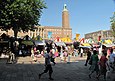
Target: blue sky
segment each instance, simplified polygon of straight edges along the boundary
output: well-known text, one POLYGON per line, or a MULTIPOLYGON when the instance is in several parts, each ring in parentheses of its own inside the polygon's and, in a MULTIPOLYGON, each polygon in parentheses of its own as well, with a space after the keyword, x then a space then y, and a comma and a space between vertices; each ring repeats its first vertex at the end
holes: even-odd
POLYGON ((67 8, 69 12, 70 25, 72 29, 72 38, 75 38, 75 34, 78 33, 80 34, 80 37, 84 37, 84 34, 100 30, 109 30, 110 28, 110 17, 113 16, 113 12, 115 12, 115 5, 114 0, 44 0, 46 4, 47 8, 48 9, 44 9, 39 23, 43 26, 56 26, 61 27, 62 25, 62 15, 63 5, 66 4, 67 6, 67 8))

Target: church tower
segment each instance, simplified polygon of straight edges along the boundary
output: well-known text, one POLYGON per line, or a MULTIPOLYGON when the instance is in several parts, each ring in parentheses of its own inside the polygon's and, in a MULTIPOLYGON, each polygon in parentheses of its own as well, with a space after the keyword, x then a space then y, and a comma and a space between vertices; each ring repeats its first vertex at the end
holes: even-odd
POLYGON ((66 4, 64 4, 62 15, 62 27, 65 28, 70 28, 69 21, 69 15, 66 4))

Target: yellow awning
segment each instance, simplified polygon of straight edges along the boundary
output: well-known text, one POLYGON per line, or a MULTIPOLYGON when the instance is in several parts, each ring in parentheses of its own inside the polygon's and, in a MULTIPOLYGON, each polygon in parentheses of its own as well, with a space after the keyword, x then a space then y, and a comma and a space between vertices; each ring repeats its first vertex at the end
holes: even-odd
POLYGON ((64 42, 72 42, 72 40, 68 37, 64 38, 62 38, 60 39, 64 42))
POLYGON ((112 41, 108 39, 109 40, 105 40, 105 43, 108 44, 112 44, 112 41))
POLYGON ((92 46, 88 43, 82 43, 83 46, 92 46))

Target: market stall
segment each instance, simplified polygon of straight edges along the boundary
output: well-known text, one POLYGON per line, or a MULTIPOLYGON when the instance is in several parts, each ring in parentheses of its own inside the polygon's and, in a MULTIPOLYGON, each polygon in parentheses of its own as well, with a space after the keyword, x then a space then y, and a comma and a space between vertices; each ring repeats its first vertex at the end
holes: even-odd
POLYGON ((21 44, 19 44, 19 52, 21 49, 22 55, 21 53, 18 55, 26 56, 30 55, 29 56, 31 55, 31 49, 34 44, 32 39, 27 35, 26 36, 25 35, 21 41, 21 44))
POLYGON ((115 47, 115 44, 103 44, 104 46, 109 47, 115 47))

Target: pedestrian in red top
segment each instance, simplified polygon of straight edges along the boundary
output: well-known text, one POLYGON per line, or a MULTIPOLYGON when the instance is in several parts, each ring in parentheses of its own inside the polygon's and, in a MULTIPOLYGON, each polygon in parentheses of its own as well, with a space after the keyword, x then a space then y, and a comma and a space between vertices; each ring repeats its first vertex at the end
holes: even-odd
POLYGON ((106 78, 107 66, 109 69, 108 61, 107 63, 108 60, 106 56, 107 56, 107 53, 103 53, 103 54, 100 59, 99 63, 100 67, 100 71, 98 76, 97 77, 98 80, 100 75, 104 75, 104 79, 106 80, 106 78))

